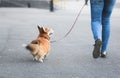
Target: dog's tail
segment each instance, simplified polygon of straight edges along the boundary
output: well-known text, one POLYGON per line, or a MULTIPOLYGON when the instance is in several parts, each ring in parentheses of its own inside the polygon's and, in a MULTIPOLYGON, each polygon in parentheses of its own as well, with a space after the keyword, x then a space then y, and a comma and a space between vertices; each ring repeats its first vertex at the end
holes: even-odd
POLYGON ((25 44, 22 44, 22 47, 26 48, 28 51, 30 49, 29 45, 25 44))
POLYGON ((29 45, 28 45, 24 48, 29 49, 30 49, 29 45))
POLYGON ((30 51, 32 51, 33 50, 28 44, 25 48, 30 51))
POLYGON ((33 46, 31 45, 40 45, 40 41, 38 40, 34 40, 24 48, 28 49, 27 50, 33 51, 33 46))

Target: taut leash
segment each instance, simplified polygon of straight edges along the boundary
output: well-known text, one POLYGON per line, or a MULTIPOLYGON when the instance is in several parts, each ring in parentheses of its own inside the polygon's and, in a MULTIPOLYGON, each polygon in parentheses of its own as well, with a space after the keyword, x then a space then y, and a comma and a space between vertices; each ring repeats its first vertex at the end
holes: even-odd
POLYGON ((82 11, 86 4, 86 2, 81 8, 78 14, 75 19, 75 20, 71 26, 70 30, 61 38, 57 40, 51 41, 49 42, 54 43, 56 43, 54 42, 60 41, 67 37, 75 26, 76 23, 82 11))

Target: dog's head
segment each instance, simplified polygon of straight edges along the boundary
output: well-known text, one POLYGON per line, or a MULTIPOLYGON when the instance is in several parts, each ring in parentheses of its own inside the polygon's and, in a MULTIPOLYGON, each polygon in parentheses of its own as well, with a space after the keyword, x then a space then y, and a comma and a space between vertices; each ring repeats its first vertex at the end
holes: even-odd
POLYGON ((53 30, 49 28, 46 28, 38 26, 39 34, 39 36, 44 35, 46 35, 50 37, 53 33, 53 30))

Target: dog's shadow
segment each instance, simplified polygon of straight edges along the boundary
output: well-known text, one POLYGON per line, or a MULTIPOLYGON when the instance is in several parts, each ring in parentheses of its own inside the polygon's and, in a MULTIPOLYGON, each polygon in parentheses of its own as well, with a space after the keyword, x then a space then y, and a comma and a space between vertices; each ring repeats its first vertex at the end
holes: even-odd
MULTIPOLYGON (((0 59, 0 65, 9 64, 15 64, 13 65, 22 64, 27 64, 25 65, 32 64, 42 64, 42 63, 36 60, 33 60, 32 57, 28 56, 24 57, 25 56, 15 57, 14 55, 10 57, 6 57, 2 56, 0 59), (2 59, 2 57, 3 57, 3 58, 2 59)), ((48 59, 44 59, 44 63, 46 60, 48 59)))
MULTIPOLYGON (((37 60, 29 59, 23 59, 25 60, 21 60, 20 62, 25 63, 41 63, 39 64, 43 63, 37 60)), ((44 59, 43 62, 44 63, 47 59, 44 59)))
MULTIPOLYGON (((28 58, 23 58, 17 59, 15 59, 19 61, 16 61, 20 63, 33 64, 42 64, 42 62, 41 62, 38 60, 33 60, 33 58, 31 57, 26 57, 28 58)), ((44 60, 43 58, 43 63, 44 63, 48 60, 46 57, 44 60)))

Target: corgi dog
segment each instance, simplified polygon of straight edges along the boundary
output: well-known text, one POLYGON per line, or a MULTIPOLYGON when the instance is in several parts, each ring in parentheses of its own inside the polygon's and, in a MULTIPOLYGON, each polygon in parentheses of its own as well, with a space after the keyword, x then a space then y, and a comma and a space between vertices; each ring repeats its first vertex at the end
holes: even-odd
POLYGON ((37 60, 41 62, 43 62, 43 61, 48 54, 49 54, 50 50, 50 37, 52 33, 53 35, 53 30, 49 28, 40 27, 38 26, 39 33, 37 38, 36 39, 31 41, 31 43, 26 46, 26 49, 30 51, 33 57, 33 60, 37 60))

